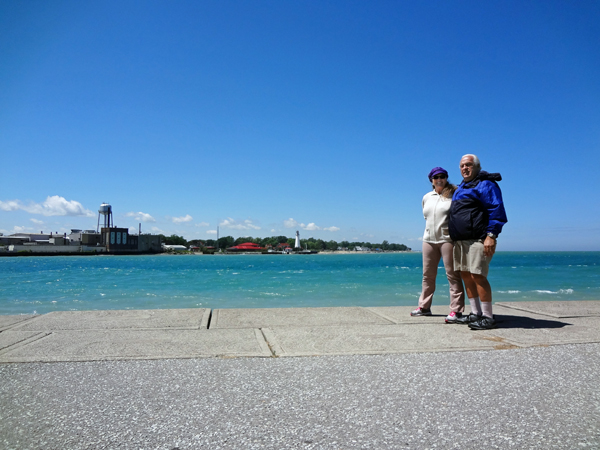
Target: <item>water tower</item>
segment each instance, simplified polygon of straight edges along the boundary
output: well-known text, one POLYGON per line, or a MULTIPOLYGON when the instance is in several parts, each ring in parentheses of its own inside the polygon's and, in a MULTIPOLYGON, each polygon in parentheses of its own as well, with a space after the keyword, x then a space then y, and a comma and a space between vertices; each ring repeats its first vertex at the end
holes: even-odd
POLYGON ((106 203, 102 203, 98 211, 99 212, 98 219, 97 232, 99 231, 100 223, 100 217, 104 215, 103 224, 103 228, 110 228, 114 226, 113 221, 112 212, 112 208, 110 204, 106 203))

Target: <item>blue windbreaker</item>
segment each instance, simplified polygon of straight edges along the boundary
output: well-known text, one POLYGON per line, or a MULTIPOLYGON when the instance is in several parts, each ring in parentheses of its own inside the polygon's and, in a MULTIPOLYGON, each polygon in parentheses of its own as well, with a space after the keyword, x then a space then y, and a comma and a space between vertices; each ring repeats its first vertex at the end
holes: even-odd
POLYGON ((501 191, 496 181, 501 181, 501 174, 481 171, 476 178, 468 182, 463 181, 454 192, 449 214, 449 234, 453 241, 463 240, 482 239, 490 232, 496 235, 500 234, 503 226, 507 221, 501 191))

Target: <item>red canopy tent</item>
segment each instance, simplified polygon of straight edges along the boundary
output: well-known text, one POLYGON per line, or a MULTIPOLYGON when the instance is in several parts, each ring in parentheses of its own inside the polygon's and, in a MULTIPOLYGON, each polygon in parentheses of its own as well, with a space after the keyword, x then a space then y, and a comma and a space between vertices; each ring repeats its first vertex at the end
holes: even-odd
POLYGON ((239 244, 239 245, 227 248, 227 251, 232 252, 241 252, 256 251, 260 251, 265 250, 257 244, 249 242, 245 243, 239 244))

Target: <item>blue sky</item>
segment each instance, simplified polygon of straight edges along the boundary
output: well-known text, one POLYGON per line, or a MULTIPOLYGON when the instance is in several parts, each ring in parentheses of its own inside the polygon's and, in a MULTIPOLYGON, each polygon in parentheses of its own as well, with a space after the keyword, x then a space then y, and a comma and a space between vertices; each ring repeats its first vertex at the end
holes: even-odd
POLYGON ((113 206, 115 225, 157 233, 182 235, 188 239, 214 238, 218 225, 222 236, 294 235, 297 228, 303 238, 402 243, 419 250, 424 226, 420 199, 430 188, 426 176, 433 166, 444 166, 455 184, 460 181, 458 162, 463 153, 477 153, 485 170, 503 174, 502 188, 509 221, 499 239, 499 250, 600 250, 600 208, 593 198, 600 156, 600 3, 596 1, 188 1, 27 1, 0 2, 0 232, 67 232, 72 228, 96 229, 98 205, 106 201, 113 206))

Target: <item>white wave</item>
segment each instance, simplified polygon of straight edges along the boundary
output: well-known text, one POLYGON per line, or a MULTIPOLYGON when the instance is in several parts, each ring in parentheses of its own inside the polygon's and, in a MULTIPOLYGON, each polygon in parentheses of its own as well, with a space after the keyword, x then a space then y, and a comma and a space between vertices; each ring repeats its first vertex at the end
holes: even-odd
POLYGON ((561 289, 557 291, 541 290, 535 290, 534 292, 540 293, 543 294, 550 294, 554 295, 559 294, 573 294, 575 290, 571 289, 561 289))
POLYGON ((516 290, 510 290, 506 291, 498 291, 499 293, 506 294, 517 294, 521 292, 522 291, 516 290))

